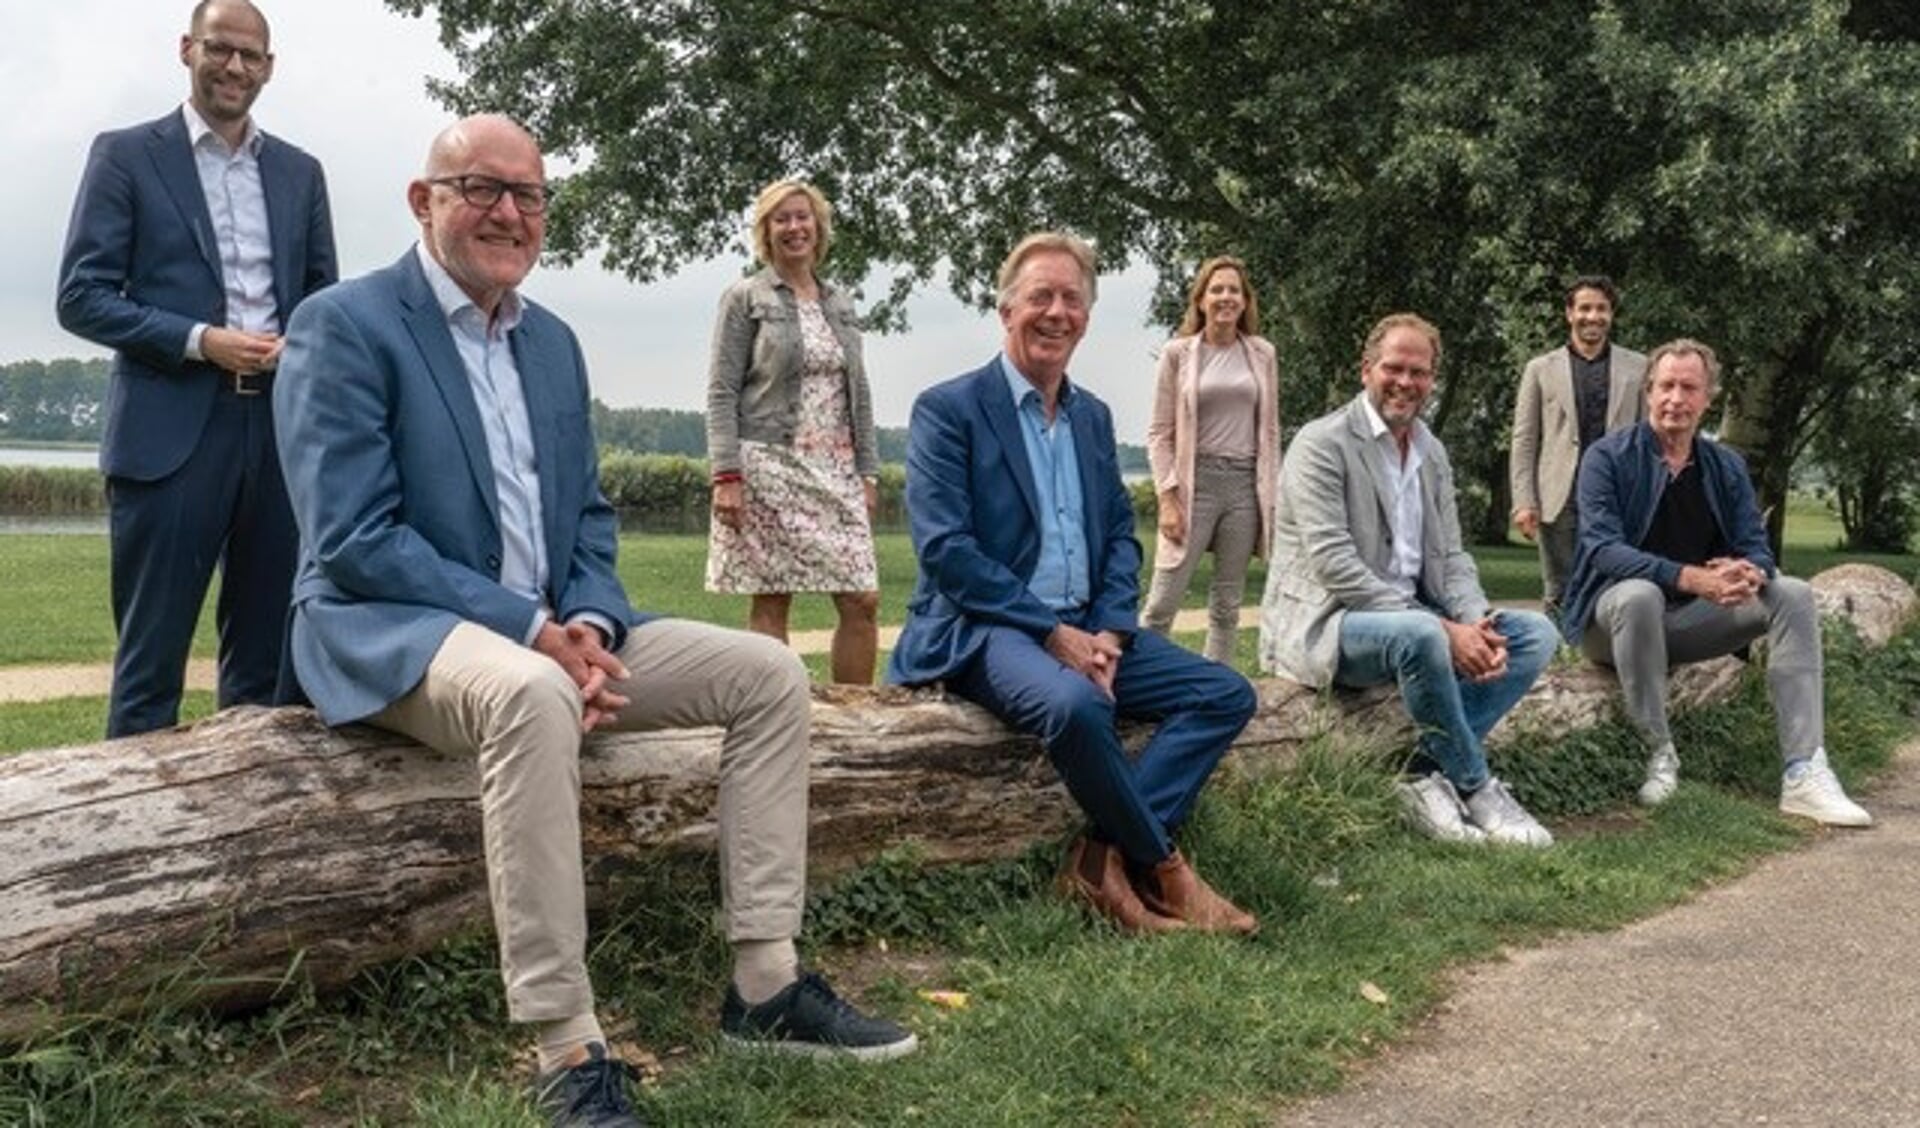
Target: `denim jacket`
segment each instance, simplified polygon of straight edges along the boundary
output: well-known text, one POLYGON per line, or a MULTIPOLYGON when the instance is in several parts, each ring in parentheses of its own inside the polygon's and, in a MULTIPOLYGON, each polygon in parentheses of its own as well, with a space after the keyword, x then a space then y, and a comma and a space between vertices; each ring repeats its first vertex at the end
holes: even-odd
MULTIPOLYGON (((769 267, 731 285, 723 294, 712 342, 707 411, 708 459, 714 473, 741 469, 740 440, 790 445, 798 420, 803 352, 797 300, 791 288, 769 267)), ((843 348, 845 385, 855 453, 856 472, 864 477, 879 474, 870 393, 864 368, 859 323, 850 299, 823 280, 819 284, 821 310, 843 348)))
MULTIPOLYGON (((1596 441, 1581 459, 1578 477, 1577 507, 1579 527, 1576 553, 1568 576, 1561 628, 1570 643, 1578 645, 1602 591, 1621 579, 1644 578, 1676 592, 1681 564, 1638 548, 1650 527, 1669 477, 1653 427, 1644 421, 1596 441)), ((1708 507, 1733 556, 1749 560, 1770 579, 1778 572, 1746 467, 1739 455, 1698 433, 1693 440, 1693 457, 1699 466, 1708 507)))

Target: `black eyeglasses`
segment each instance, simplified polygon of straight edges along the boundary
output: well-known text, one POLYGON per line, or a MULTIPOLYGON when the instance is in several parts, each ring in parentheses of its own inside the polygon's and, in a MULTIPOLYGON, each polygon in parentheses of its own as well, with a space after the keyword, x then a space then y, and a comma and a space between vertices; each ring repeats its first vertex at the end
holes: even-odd
POLYGON ((249 71, 259 71, 267 65, 271 58, 271 54, 242 47, 209 37, 196 40, 206 58, 217 66, 225 67, 236 57, 241 61, 243 68, 249 71))
POLYGON ((545 184, 534 182, 511 182, 484 175, 470 174, 458 176, 429 179, 430 184, 453 187, 468 205, 483 210, 493 209, 504 195, 511 195, 518 211, 524 215, 536 215, 545 212, 551 194, 545 184))

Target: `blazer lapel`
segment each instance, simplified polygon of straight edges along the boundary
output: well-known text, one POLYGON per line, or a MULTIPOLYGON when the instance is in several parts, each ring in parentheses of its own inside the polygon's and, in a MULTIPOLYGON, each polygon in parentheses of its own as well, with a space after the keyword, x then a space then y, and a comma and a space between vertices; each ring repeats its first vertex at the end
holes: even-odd
POLYGON ((1572 377, 1569 349, 1564 346, 1551 353, 1544 385, 1548 400, 1558 403, 1564 415, 1577 420, 1578 408, 1572 377))
POLYGON ((1631 391, 1619 348, 1614 348, 1611 354, 1612 358, 1609 367, 1608 428, 1615 429, 1626 426, 1636 421, 1638 417, 1638 397, 1631 391))
POLYGON ((1382 446, 1372 437, 1371 424, 1361 400, 1357 397, 1349 409, 1349 426, 1362 457, 1366 463, 1384 524, 1390 528, 1395 505, 1390 473, 1382 446))
POLYGON ((983 414, 1001 446, 1011 474, 1036 528, 1041 524, 1041 518, 1037 489, 1027 455, 1023 430, 1007 388, 1000 361, 996 359, 984 370, 976 387, 983 414))
POLYGON ((556 365, 547 359, 556 354, 555 345, 542 330, 538 321, 530 316, 525 316, 509 338, 532 431, 542 510, 552 587, 557 589, 565 579, 564 563, 572 553, 560 551, 557 540, 561 473, 567 463, 565 454, 560 450, 558 420, 561 405, 555 401, 556 365))
POLYGON ((401 262, 403 318, 432 379, 448 409, 468 467, 480 495, 488 501, 488 511, 497 533, 500 525, 499 502, 482 422, 466 371, 454 342, 443 312, 411 249, 401 262))
POLYGON ((1076 467, 1082 491, 1082 518, 1088 555, 1090 588, 1099 589, 1101 577, 1095 571, 1104 559, 1105 524, 1103 518, 1110 485, 1097 471, 1093 454, 1098 448, 1098 436, 1090 412, 1078 411, 1078 403, 1063 405, 1075 443, 1076 467))
POLYGON ((292 244, 297 218, 287 212, 294 202, 289 198, 290 174, 282 148, 271 136, 263 136, 258 155, 258 166, 268 219, 275 297, 282 326, 302 295, 297 273, 298 267, 292 244))
POLYGON ((148 140, 148 150, 161 182, 181 215, 203 260, 212 272, 216 282, 225 286, 210 215, 184 121, 178 111, 159 120, 148 140))

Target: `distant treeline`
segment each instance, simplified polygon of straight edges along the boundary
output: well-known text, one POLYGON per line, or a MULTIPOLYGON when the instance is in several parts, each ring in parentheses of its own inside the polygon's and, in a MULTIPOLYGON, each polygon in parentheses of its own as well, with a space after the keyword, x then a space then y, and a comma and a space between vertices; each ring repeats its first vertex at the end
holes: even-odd
MULTIPOLYGON (((705 413, 661 408, 611 408, 597 400, 592 403, 593 423, 597 439, 603 447, 643 454, 681 455, 704 460, 706 453, 705 413)), ((876 433, 877 452, 882 463, 901 464, 905 462, 907 435, 905 427, 877 427, 876 433)), ((1142 475, 1150 469, 1144 446, 1121 443, 1118 452, 1121 472, 1142 475)))
MULTIPOLYGON (((98 442, 102 432, 109 368, 107 360, 62 358, 50 361, 28 360, 0 365, 0 441, 51 442, 98 442)), ((592 402, 593 427, 602 447, 639 454, 679 455, 699 459, 706 458, 705 413, 659 408, 611 408, 596 399, 592 402)), ((879 427, 876 435, 879 457, 883 463, 904 463, 906 452, 906 428, 879 427)), ((1144 473, 1149 469, 1143 446, 1120 444, 1119 457, 1122 473, 1144 473)))

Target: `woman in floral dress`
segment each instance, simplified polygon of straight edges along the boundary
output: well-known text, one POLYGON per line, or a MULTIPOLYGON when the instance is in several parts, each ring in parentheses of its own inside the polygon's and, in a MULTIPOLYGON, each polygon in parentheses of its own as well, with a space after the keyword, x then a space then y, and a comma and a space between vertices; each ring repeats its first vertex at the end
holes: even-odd
POLYGON ((762 190, 753 209, 753 243, 763 269, 729 287, 722 298, 713 340, 707 418, 713 513, 706 580, 708 591, 751 595, 748 628, 786 641, 793 593, 829 593, 839 614, 831 651, 832 679, 865 685, 873 680, 877 647, 878 576, 871 527, 878 469, 871 405, 857 316, 847 295, 815 275, 831 239, 831 207, 818 189, 798 180, 781 180, 762 190))

